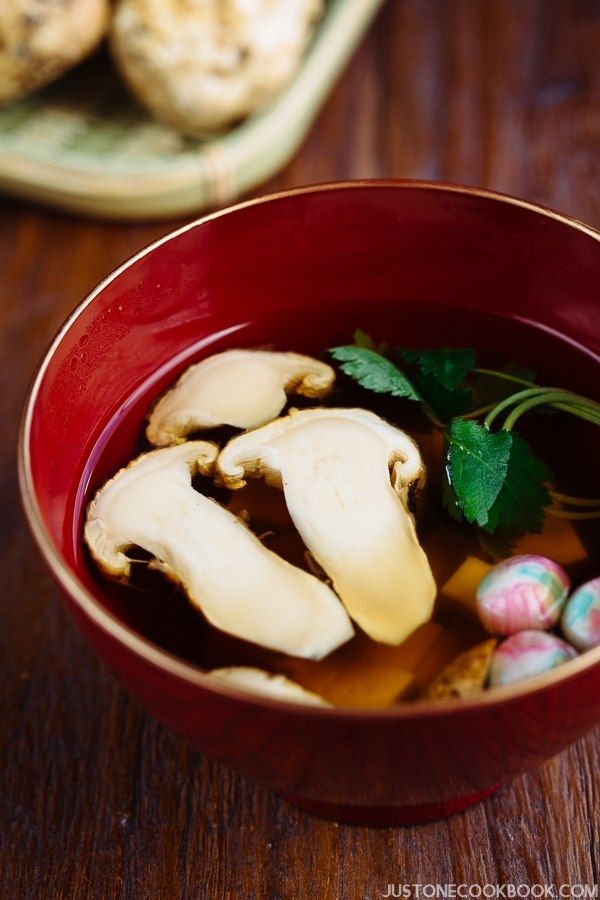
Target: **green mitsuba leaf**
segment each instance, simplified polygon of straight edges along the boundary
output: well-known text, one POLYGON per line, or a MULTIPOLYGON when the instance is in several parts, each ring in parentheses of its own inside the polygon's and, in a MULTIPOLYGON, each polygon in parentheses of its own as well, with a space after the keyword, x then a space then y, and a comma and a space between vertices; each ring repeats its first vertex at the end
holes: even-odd
POLYGON ((476 352, 471 348, 435 348, 422 350, 414 349, 404 349, 400 351, 402 356, 407 362, 417 365, 423 374, 430 377, 448 391, 452 391, 462 383, 468 373, 474 368, 476 360, 476 352))
POLYGON ((442 349, 418 350, 406 349, 398 351, 409 366, 409 375, 418 392, 441 420, 448 421, 453 417, 467 412, 471 407, 472 391, 458 386, 475 364, 475 352, 469 348, 440 348, 442 349))
POLYGON ((456 418, 450 423, 448 441, 448 475, 457 503, 468 522, 484 526, 488 523, 489 514, 503 486, 507 473, 513 437, 510 433, 503 431, 493 434, 483 426, 473 421, 456 418))
POLYGON ((472 395, 470 390, 458 387, 450 391, 445 388, 431 376, 424 373, 418 369, 410 370, 410 379, 423 399, 442 421, 447 422, 456 416, 464 414, 472 407, 472 395))
POLYGON ((443 505, 450 517, 457 521, 463 520, 463 510, 459 503, 450 478, 450 468, 448 464, 442 479, 442 499, 443 505))
POLYGON ((534 454, 527 443, 513 432, 500 431, 494 434, 476 422, 460 419, 453 419, 449 428, 448 483, 444 489, 444 503, 448 512, 456 518, 458 508, 469 522, 478 524, 487 532, 513 537, 529 532, 541 532, 546 508, 551 500, 545 483, 554 479, 548 466, 534 454))
POLYGON ((340 364, 341 370, 363 387, 376 393, 387 394, 421 402, 421 398, 409 380, 396 365, 372 349, 351 345, 332 348, 327 352, 340 364))
POLYGON ((511 431, 512 442, 506 475, 500 491, 489 513, 488 520, 484 525, 485 530, 489 532, 498 531, 505 535, 516 536, 529 532, 539 533, 542 529, 545 516, 545 507, 550 504, 550 497, 545 483, 553 480, 554 476, 546 464, 534 454, 525 440, 511 431))

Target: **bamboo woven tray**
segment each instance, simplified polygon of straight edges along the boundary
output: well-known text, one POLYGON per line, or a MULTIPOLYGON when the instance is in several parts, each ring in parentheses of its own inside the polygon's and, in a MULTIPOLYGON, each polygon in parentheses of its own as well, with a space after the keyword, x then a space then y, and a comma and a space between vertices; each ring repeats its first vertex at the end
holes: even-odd
POLYGON ((190 139, 153 120, 127 92, 107 58, 100 54, 47 88, 0 112, 0 190, 89 216, 135 220, 176 216, 226 204, 273 174, 291 157, 304 137, 325 98, 383 0, 332 0, 294 80, 275 102, 223 136, 204 140, 190 139))

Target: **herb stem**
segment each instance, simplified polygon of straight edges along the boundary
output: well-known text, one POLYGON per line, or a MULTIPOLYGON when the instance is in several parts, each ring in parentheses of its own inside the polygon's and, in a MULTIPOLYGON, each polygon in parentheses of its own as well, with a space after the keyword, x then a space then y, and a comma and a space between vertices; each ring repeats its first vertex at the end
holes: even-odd
POLYGON ((575 496, 563 494, 557 491, 551 490, 549 492, 553 499, 561 503, 574 506, 589 507, 600 507, 600 498, 583 498, 575 496))
POLYGON ((433 410, 425 401, 421 401, 422 410, 425 415, 432 423, 432 424, 441 429, 443 429, 446 427, 445 423, 440 420, 436 415, 433 410))
POLYGON ((493 422, 501 412, 513 405, 521 403, 531 397, 537 397, 548 392, 549 388, 534 387, 515 393, 494 406, 491 411, 486 417, 484 421, 485 427, 489 430, 493 422))
POLYGON ((553 507, 547 507, 545 512, 548 514, 560 518, 574 520, 591 520, 600 518, 600 510, 586 511, 585 512, 564 510, 553 507))
POLYGON ((580 416, 591 421, 600 421, 600 408, 594 409, 597 405, 591 401, 587 403, 582 401, 585 399, 566 391, 547 389, 544 393, 531 396, 519 403, 506 419, 502 429, 510 432, 517 420, 525 413, 538 406, 553 404, 560 401, 563 410, 573 415, 580 416))
POLYGON ((520 384, 535 387, 535 383, 531 381, 496 370, 476 367, 471 371, 474 373, 485 375, 492 377, 498 378, 520 384))
MULTIPOLYGON (((553 402, 548 404, 556 409, 575 414, 574 410, 577 409, 581 418, 583 418, 596 424, 600 424, 600 412, 589 411, 587 406, 580 407, 574 402, 569 404, 558 402, 553 402)), ((492 403, 472 411, 468 413, 462 414, 462 418, 467 419, 476 419, 488 412, 495 409, 496 404, 492 403)))
POLYGON ((492 424, 500 413, 512 406, 516 406, 506 420, 503 426, 504 430, 511 431, 516 421, 527 411, 541 405, 549 405, 566 412, 596 424, 600 424, 600 405, 594 401, 571 392, 555 388, 548 388, 534 387, 516 393, 497 404, 488 414, 484 422, 485 426, 489 430, 492 424))
POLYGON ((594 424, 600 425, 600 410, 595 410, 594 408, 587 405, 581 405, 574 403, 565 404, 558 402, 550 404, 550 405, 562 411, 564 411, 590 422, 594 424))

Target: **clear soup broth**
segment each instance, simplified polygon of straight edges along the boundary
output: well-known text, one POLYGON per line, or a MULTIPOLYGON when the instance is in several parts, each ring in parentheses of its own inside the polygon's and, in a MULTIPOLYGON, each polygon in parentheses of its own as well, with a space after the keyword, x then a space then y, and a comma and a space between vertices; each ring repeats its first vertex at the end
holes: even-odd
MULTIPOLYGON (((488 637, 477 619, 474 603, 475 585, 491 564, 470 527, 452 521, 442 507, 440 490, 445 455, 441 432, 430 424, 415 403, 368 394, 342 375, 333 393, 321 405, 369 408, 409 433, 417 441, 427 468, 427 483, 417 500, 415 512, 417 532, 439 588, 433 617, 398 647, 372 641, 355 626, 356 637, 321 661, 309 661, 274 652, 229 636, 210 626, 179 589, 148 568, 146 554, 133 547, 134 577, 128 586, 107 582, 94 568, 80 539, 85 508, 94 491, 120 467, 150 447, 144 436, 145 418, 155 399, 188 365, 223 349, 259 346, 321 355, 328 346, 350 342, 355 325, 401 346, 472 346, 477 350, 479 365, 494 366, 510 361, 538 370, 538 382, 593 393, 594 360, 586 352, 532 325, 476 312, 462 314, 458 323, 449 311, 417 305, 403 308, 402 321, 389 308, 345 311, 342 321, 333 315, 319 324, 282 316, 277 322, 241 324, 227 335, 197 342, 177 365, 141 386, 125 406, 119 407, 94 442, 70 501, 75 525, 70 537, 75 555, 86 557, 90 585, 101 602, 122 621, 168 652, 206 669, 247 664, 285 675, 340 707, 387 707, 403 701, 416 701, 432 679, 458 654, 488 637)), ((559 412, 524 417, 520 431, 552 468, 562 491, 589 496, 600 495, 594 427, 559 412)), ((210 479, 196 476, 193 486, 244 517, 266 546, 296 565, 311 570, 311 561, 287 511, 282 493, 258 480, 235 492, 215 487, 210 479)), ((547 515, 543 533, 517 539, 514 552, 546 555, 563 565, 575 585, 597 574, 599 531, 595 522, 572 522, 547 515)), ((222 445, 235 430, 221 429, 197 435, 222 445)), ((289 406, 307 406, 315 404, 292 396, 289 406)))

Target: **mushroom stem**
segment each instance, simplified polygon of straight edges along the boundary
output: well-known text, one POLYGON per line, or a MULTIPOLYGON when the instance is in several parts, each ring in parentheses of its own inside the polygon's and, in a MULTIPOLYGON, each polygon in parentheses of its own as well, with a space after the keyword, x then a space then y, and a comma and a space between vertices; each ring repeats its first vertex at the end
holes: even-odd
POLYGON ((419 449, 408 435, 371 413, 360 409, 318 409, 293 411, 290 416, 233 439, 220 454, 217 465, 220 479, 232 489, 243 485, 245 476, 263 476, 269 484, 282 486, 289 512, 309 551, 331 579, 334 588, 352 617, 373 640, 397 645, 431 616, 436 589, 428 560, 417 539, 413 518, 408 509, 408 488, 424 475, 419 449))
POLYGON ((154 566, 172 580, 180 583, 194 605, 199 607, 212 625, 237 637, 292 655, 319 659, 353 636, 352 626, 343 608, 330 588, 308 573, 291 565, 267 549, 240 519, 194 489, 191 484, 192 472, 199 471, 205 474, 211 471, 218 451, 215 445, 204 442, 191 442, 142 455, 119 473, 100 490, 89 506, 84 535, 93 557, 105 573, 118 580, 128 580, 131 569, 130 561, 123 551, 136 544, 155 556, 154 566))

